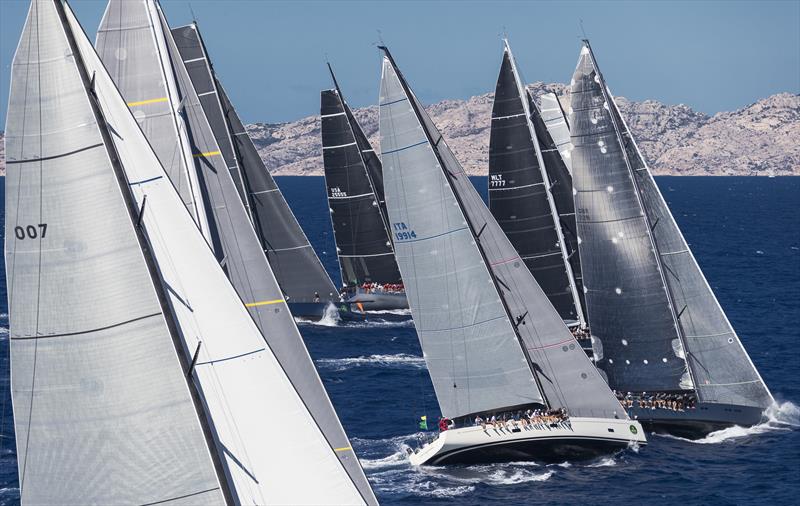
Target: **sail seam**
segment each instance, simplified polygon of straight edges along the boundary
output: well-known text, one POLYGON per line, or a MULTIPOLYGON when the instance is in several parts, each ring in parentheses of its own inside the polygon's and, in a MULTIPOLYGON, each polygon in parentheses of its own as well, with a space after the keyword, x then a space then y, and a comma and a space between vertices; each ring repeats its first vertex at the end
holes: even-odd
POLYGON ((122 326, 156 316, 163 314, 161 312, 157 312, 128 320, 114 324, 96 328, 85 330, 66 333, 35 336, 11 337, 8 339, 15 340, 30 340, 50 338, 65 337, 80 335, 99 332, 122 326))
POLYGON ((395 149, 386 151, 383 153, 384 155, 393 153, 401 151, 408 149, 428 143, 427 139, 420 142, 400 148, 395 149))
POLYGON ((169 100, 167 97, 162 97, 158 98, 144 100, 125 103, 129 107, 145 105, 149 104, 165 102, 169 100))
POLYGON ((341 254, 337 255, 340 257, 347 258, 355 258, 374 257, 390 255, 391 255, 395 254, 391 251, 389 251, 389 252, 376 254, 356 255, 347 255, 341 254))
POLYGON ((448 231, 433 236, 422 238, 399 241, 397 242, 406 243, 418 242, 436 238, 439 237, 461 231, 465 230, 469 227, 464 227, 448 231))
POLYGON ((497 320, 506 318, 506 315, 502 315, 497 317, 482 321, 477 322, 473 322, 469 324, 460 326, 436 329, 429 328, 424 330, 430 332, 443 332, 462 329, 466 328, 470 328, 474 327, 497 320))
POLYGON ((538 186, 542 186, 545 184, 542 182, 538 183, 534 183, 526 185, 514 187, 502 188, 489 188, 489 191, 501 191, 514 190, 521 189, 538 186))
POLYGON ((356 141, 345 144, 332 146, 323 146, 322 149, 325 150, 336 149, 351 146, 356 145, 356 141))
POLYGON ((329 197, 329 199, 334 200, 344 200, 357 198, 374 195, 371 191, 370 193, 367 193, 349 196, 344 196, 340 197, 334 196, 329 197))
POLYGON ((204 490, 193 493, 180 496, 176 496, 171 498, 149 503, 145 503, 141 506, 152 506, 156 505, 163 504, 174 501, 191 497, 195 497, 199 495, 203 494, 217 490, 220 490, 220 486, 204 490))
POLYGON ((295 250, 299 249, 308 248, 312 246, 309 244, 305 244, 307 245, 302 245, 293 247, 283 248, 268 248, 264 250, 265 252, 274 251, 274 252, 283 251, 295 250))
POLYGON ((382 107, 391 105, 402 102, 408 100, 405 96, 404 98, 399 99, 394 101, 381 104, 378 104, 382 107))
POLYGON ((491 118, 492 121, 499 120, 521 117, 525 116, 525 113, 520 113, 518 114, 504 116, 494 117, 491 118))
POLYGON ((7 160, 5 164, 12 164, 29 163, 50 160, 65 157, 99 147, 101 147, 104 145, 101 143, 96 144, 68 152, 44 157, 27 159, 17 160, 7 160))

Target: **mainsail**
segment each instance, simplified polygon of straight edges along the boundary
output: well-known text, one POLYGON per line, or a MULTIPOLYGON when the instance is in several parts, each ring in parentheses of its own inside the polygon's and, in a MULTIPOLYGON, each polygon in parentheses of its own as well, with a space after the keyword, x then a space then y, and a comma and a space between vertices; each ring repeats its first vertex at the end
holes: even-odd
POLYGON ((668 209, 599 71, 588 41, 584 42, 572 86, 572 114, 573 168, 580 247, 592 334, 602 345, 604 359, 598 363, 608 374, 610 384, 617 389, 635 391, 672 390, 694 388, 702 402, 725 403, 766 408, 773 400, 720 307, 668 209))
POLYGON ((562 232, 560 216, 552 190, 557 187, 559 191, 564 187, 562 171, 568 175, 554 146, 535 105, 522 85, 510 48, 505 40, 503 60, 497 84, 492 114, 489 157, 489 206, 495 218, 553 305, 565 321, 584 323, 582 304, 578 286, 573 275, 570 252, 562 232), (540 145, 540 136, 545 136, 546 144, 540 145), (551 181, 551 174, 559 178, 551 181))
POLYGON ((626 417, 610 390, 562 321, 485 205, 439 132, 410 89, 385 48, 383 63, 380 99, 381 149, 385 171, 385 188, 398 263, 404 278, 415 325, 443 414, 451 418, 535 403, 566 408, 576 416, 626 417))
POLYGON ((380 163, 343 97, 334 77, 336 88, 321 92, 321 128, 324 169, 329 205, 343 284, 350 286, 358 286, 365 282, 394 283, 402 282, 394 255, 382 191, 382 179, 380 195, 372 176, 375 171, 382 174, 380 163), (367 155, 371 155, 374 167, 372 172, 368 168, 367 155))
POLYGON ((260 157, 214 70, 196 22, 187 26, 173 29, 172 33, 193 83, 201 96, 202 104, 220 146, 232 146, 234 158, 227 155, 227 148, 220 148, 240 192, 240 196, 250 215, 253 227, 281 288, 289 302, 313 302, 316 292, 322 301, 338 302, 338 292, 275 182, 260 157))
POLYGON ((65 6, 58 1, 40 0, 32 2, 12 66, 6 133, 6 216, 5 250, 10 324, 9 335, 13 372, 11 380, 19 471, 20 497, 22 504, 152 504, 183 500, 198 504, 224 504, 220 484, 186 377, 180 338, 171 326, 167 302, 159 299, 160 285, 131 206, 130 193, 119 169, 109 131, 92 93, 92 73, 85 70, 74 40, 85 36, 66 22, 65 6))
MULTIPOLYGON (((209 199, 206 208, 213 211, 211 222, 218 227, 223 253, 221 264, 238 294, 238 302, 247 308, 292 385, 296 389, 331 448, 339 449, 336 454, 352 480, 356 483, 362 495, 371 502, 374 498, 359 463, 352 452, 349 442, 311 360, 291 314, 283 309, 284 298, 235 187, 232 171, 228 170, 223 156, 195 89, 175 48, 173 63, 180 87, 186 97, 185 101, 193 144, 205 146, 197 158, 202 162, 200 179, 204 184, 203 195, 209 199)), ((203 75, 200 71, 211 67, 194 67, 195 78, 200 84, 203 75)), ((170 30, 164 29, 168 47, 174 47, 170 30)), ((159 8, 156 4, 163 26, 168 27, 159 8)), ((131 7, 145 3, 121 2, 131 7)), ((114 77, 118 81, 127 79, 125 74, 114 77)), ((186 48, 187 39, 185 35, 180 39, 186 48)), ((224 101, 219 101, 218 109, 224 105, 224 101)))
POLYGON ((712 291, 667 205, 610 91, 606 88, 617 127, 642 198, 643 207, 653 225, 652 231, 673 301, 679 312, 679 322, 688 351, 699 399, 704 402, 722 403, 767 408, 773 401, 772 396, 752 362, 712 291))

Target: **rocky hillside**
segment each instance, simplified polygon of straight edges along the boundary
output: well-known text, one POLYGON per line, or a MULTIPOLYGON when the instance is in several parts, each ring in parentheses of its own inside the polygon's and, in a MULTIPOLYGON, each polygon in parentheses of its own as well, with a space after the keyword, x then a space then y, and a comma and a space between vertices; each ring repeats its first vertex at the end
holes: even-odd
MULTIPOLYGON (((618 96, 618 103, 655 173, 661 175, 800 175, 800 95, 784 93, 771 96, 739 110, 719 113, 712 116, 697 112, 684 105, 667 105, 651 100, 636 102, 618 96)), ((322 171, 319 117, 314 116, 287 123, 276 124, 258 123, 248 126, 248 130, 268 168, 276 175, 320 175, 322 171)), ((493 93, 471 97, 467 100, 446 100, 429 106, 428 110, 460 160, 471 174, 486 174, 488 162, 489 127, 493 93)), ((377 106, 355 110, 356 116, 376 148, 378 127, 377 106)), ((569 93, 564 85, 535 83, 531 86, 537 95, 548 89, 561 94, 569 93)), ((0 170, 4 170, 3 153, 0 145, 0 170)), ((563 97, 566 109, 569 95, 563 97)))

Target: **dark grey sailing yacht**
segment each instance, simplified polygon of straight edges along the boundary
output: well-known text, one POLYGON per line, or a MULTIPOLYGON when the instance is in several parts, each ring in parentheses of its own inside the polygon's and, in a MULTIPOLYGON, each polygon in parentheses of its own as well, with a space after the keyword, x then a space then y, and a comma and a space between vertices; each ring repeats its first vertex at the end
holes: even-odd
POLYGON ((397 261, 406 284, 411 311, 442 414, 456 423, 409 457, 413 465, 520 460, 560 460, 589 457, 626 448, 630 444, 646 442, 640 424, 629 419, 595 367, 581 349, 489 211, 435 125, 420 104, 385 47, 380 94, 380 135, 385 187, 397 261), (483 427, 472 422, 477 415, 516 415, 535 408, 562 415, 559 422, 524 416, 533 423, 518 421, 483 427))
POLYGON ((340 267, 342 283, 350 304, 364 310, 404 309, 408 307, 399 270, 395 259, 385 203, 381 162, 345 100, 331 67, 328 65, 335 89, 321 91, 321 132, 324 167, 328 202, 340 267))
MULTIPOLYGON (((557 311, 569 326, 581 328, 575 334, 582 335, 586 326, 583 292, 577 243, 571 177, 557 146, 544 122, 540 109, 530 92, 524 86, 508 42, 504 40, 503 60, 497 83, 491 119, 488 193, 490 210, 557 311)), ((583 344, 589 347, 586 339, 583 344)))
POLYGON ((729 425, 756 425, 774 400, 718 302, 670 212, 600 72, 588 41, 584 43, 572 82, 569 123, 573 142, 572 167, 580 253, 587 309, 597 366, 606 373, 609 385, 621 394, 631 416, 655 428, 694 437, 729 425))

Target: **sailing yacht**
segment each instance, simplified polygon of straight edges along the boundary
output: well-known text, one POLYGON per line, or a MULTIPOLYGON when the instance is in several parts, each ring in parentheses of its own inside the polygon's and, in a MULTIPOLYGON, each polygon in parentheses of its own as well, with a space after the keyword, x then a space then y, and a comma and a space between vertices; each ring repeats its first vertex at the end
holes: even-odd
POLYGON ((467 463, 529 459, 546 460, 590 457, 646 442, 639 423, 630 419, 572 335, 498 225, 439 132, 411 90, 387 48, 381 47, 384 53, 380 95, 380 136, 386 198, 397 261, 405 282, 409 304, 442 414, 453 421, 455 426, 409 456, 413 465, 467 463), (541 410, 570 415, 558 422, 480 426, 472 423, 475 416, 497 416, 529 410, 541 410))
POLYGON ((402 279, 395 259, 384 196, 382 168, 380 161, 345 100, 330 64, 328 66, 335 88, 321 92, 321 130, 324 170, 330 213, 336 244, 342 282, 350 304, 365 310, 407 309, 408 305, 402 286, 402 279))
POLYGON ((570 123, 572 144, 572 169, 580 253, 588 317, 597 364, 604 372, 610 386, 625 396, 629 415, 658 430, 693 437, 733 425, 749 426, 759 423, 774 400, 723 311, 677 225, 599 69, 589 42, 585 40, 571 85, 570 123))
MULTIPOLYGON (((504 39, 504 52, 493 105, 490 135, 488 201, 491 212, 554 307, 569 327, 581 327, 575 334, 583 337, 586 321, 576 234, 570 175, 561 153, 550 134, 538 106, 529 91, 525 88, 507 39, 504 39)), ((583 346, 591 350, 588 340, 582 340, 583 346)))
MULTIPOLYGON (((171 179, 140 128, 141 116, 129 108, 68 5, 61 0, 33 0, 12 65, 7 129, 6 257, 10 322, 11 380, 22 504, 291 504, 376 504, 375 498, 332 409, 328 420, 311 406, 328 401, 320 382, 317 396, 294 381, 290 365, 276 353, 245 307, 195 221, 194 208, 171 179), (334 439, 329 427, 339 427, 341 438, 334 439)), ((294 323, 284 300, 272 303, 275 314, 294 323)), ((300 338, 277 324, 270 330, 287 341, 300 338)))
POLYGON ((145 132, 187 203, 193 203, 198 224, 237 288, 249 291, 270 267, 276 279, 295 316, 321 317, 329 304, 339 305, 339 294, 253 145, 214 71, 196 24, 170 30, 159 4, 153 0, 110 0, 96 38, 98 50, 117 84, 142 123, 145 132), (141 37, 147 28, 151 37, 141 37))

